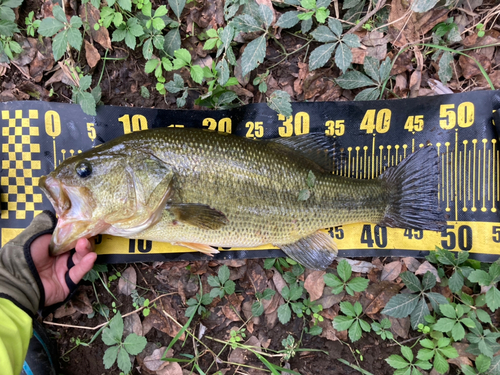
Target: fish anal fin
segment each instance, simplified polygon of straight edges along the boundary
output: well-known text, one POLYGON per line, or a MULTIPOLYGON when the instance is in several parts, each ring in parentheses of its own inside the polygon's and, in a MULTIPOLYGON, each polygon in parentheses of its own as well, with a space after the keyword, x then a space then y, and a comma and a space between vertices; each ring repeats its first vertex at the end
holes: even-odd
POLYGON ((219 251, 208 245, 201 244, 197 243, 179 242, 177 242, 172 244, 186 247, 200 252, 207 255, 213 256, 213 254, 215 254, 219 253, 219 251))
POLYGON ((220 228, 229 223, 228 220, 224 213, 210 207, 210 206, 202 204, 186 204, 180 203, 178 204, 172 204, 167 206, 167 209, 174 215, 176 220, 180 222, 204 229, 215 230, 220 228))
POLYGON ((308 268, 315 270, 325 270, 337 256, 338 250, 337 246, 329 234, 322 231, 318 231, 293 243, 284 245, 275 245, 280 248, 291 258, 308 268))

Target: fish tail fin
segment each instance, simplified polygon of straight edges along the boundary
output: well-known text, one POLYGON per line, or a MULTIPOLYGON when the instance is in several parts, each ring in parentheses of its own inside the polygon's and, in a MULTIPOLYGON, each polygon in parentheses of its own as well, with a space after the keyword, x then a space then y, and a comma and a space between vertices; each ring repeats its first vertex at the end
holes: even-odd
POLYGON ((424 147, 413 153, 396 166, 386 170, 380 177, 386 183, 389 199, 389 204, 384 217, 379 225, 384 226, 438 231, 442 231, 446 223, 444 213, 440 210, 438 200, 439 159, 436 149, 432 147, 424 147))

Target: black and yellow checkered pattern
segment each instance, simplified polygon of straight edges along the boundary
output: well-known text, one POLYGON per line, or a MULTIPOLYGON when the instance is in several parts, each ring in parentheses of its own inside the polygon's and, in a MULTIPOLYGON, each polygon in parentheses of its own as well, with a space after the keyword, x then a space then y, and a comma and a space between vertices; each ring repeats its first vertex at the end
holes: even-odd
POLYGON ((1 177, 0 184, 2 191, 0 195, 1 209, 0 219, 31 219, 39 213, 42 200, 42 194, 34 193, 34 187, 38 185, 41 167, 40 152, 40 144, 36 141, 39 134, 39 128, 31 125, 31 120, 36 120, 39 116, 38 110, 17 110, 13 111, 3 110, 1 114, 2 121, 8 121, 8 126, 2 126, 2 169, 9 174, 1 177))

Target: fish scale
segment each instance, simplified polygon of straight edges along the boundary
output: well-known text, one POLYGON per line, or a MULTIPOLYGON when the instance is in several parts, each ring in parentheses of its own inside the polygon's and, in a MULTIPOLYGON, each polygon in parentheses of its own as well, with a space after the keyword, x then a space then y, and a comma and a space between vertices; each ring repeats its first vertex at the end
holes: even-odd
POLYGON ((60 219, 53 237, 53 252, 65 251, 77 238, 105 233, 127 237, 175 243, 209 253, 215 251, 209 246, 226 247, 251 247, 268 244, 280 247, 291 257, 311 268, 325 269, 336 255, 336 244, 320 229, 356 222, 367 222, 399 227, 439 230, 445 220, 437 207, 437 177, 439 173, 437 157, 430 148, 424 148, 401 162, 399 166, 389 169, 378 179, 360 180, 334 175, 331 166, 335 163, 333 143, 321 133, 273 140, 257 141, 231 135, 195 129, 160 128, 126 135, 66 160, 53 172, 40 180, 40 185, 55 207, 60 219), (305 200, 299 200, 299 193, 308 188, 311 196, 305 200), (314 186, 308 187, 306 180, 311 171, 315 176, 314 186))

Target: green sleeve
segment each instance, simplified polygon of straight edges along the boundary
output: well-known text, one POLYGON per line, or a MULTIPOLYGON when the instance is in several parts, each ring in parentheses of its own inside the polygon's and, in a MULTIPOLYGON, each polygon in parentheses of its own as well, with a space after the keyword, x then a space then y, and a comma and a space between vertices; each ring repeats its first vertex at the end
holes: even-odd
POLYGON ((1 373, 5 375, 16 375, 20 374, 28 348, 29 342, 32 335, 32 318, 26 312, 11 301, 0 297, 0 355, 1 373))

